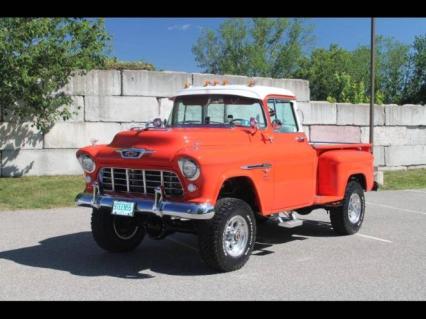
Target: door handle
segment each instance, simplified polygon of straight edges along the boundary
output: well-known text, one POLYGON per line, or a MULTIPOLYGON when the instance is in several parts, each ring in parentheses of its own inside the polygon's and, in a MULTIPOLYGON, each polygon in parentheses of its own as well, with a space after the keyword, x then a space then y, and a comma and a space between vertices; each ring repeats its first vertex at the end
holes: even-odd
POLYGON ((298 142, 304 142, 305 141, 305 137, 301 136, 298 136, 294 139, 298 142))

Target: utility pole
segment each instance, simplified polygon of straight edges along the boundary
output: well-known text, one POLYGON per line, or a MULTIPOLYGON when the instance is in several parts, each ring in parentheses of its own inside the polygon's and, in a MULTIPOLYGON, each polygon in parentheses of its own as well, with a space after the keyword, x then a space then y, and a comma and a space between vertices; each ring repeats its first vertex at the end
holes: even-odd
MULTIPOLYGON (((375 18, 371 17, 371 42, 370 49, 371 47, 370 58, 370 116, 369 139, 369 143, 373 146, 374 139, 374 109, 375 87, 375 50, 376 52, 375 45, 375 18)), ((372 146, 371 151, 373 154, 373 148, 372 146)))

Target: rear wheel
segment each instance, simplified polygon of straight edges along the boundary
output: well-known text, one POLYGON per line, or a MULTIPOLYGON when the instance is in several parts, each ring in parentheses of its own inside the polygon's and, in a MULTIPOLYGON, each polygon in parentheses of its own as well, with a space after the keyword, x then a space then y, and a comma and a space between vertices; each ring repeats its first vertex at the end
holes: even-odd
POLYGON ((365 203, 364 192, 362 186, 356 181, 350 181, 347 186, 342 206, 337 207, 330 210, 330 215, 331 223, 335 232, 340 235, 350 235, 356 233, 360 228, 362 224, 364 218, 365 210, 365 203))
POLYGON ((254 215, 250 206, 245 202, 239 199, 233 198, 221 198, 216 204, 214 217, 210 220, 200 221, 198 230, 200 254, 203 260, 211 267, 224 272, 237 270, 243 266, 248 260, 253 249, 256 236, 256 223, 254 215))
POLYGON ((94 207, 92 214, 91 226, 94 239, 99 246, 104 249, 111 252, 124 252, 134 250, 142 241, 145 235, 145 229, 137 224, 135 218, 116 216, 111 214, 111 210, 106 208, 95 209, 94 207))

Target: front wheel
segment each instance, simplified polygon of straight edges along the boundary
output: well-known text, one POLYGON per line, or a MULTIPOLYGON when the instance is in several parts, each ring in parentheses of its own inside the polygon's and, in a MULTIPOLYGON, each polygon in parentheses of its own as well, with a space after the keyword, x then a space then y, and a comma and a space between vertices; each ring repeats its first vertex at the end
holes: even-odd
POLYGON ((134 218, 118 216, 112 215, 110 209, 103 208, 97 209, 94 208, 92 214, 91 225, 93 237, 98 245, 105 250, 112 252, 125 252, 133 250, 141 243, 145 235, 145 229, 137 224, 134 218))
POLYGON ((357 181, 350 181, 347 186, 342 206, 335 208, 330 209, 330 215, 331 223, 335 232, 340 235, 350 235, 356 233, 360 228, 362 224, 364 218, 365 210, 365 201, 363 188, 361 186, 357 181))
POLYGON ((253 249, 256 236, 256 221, 251 207, 245 202, 239 199, 233 198, 221 198, 216 204, 214 217, 210 220, 200 221, 198 231, 200 255, 207 265, 213 268, 224 272, 233 271, 241 268, 248 260, 253 249))

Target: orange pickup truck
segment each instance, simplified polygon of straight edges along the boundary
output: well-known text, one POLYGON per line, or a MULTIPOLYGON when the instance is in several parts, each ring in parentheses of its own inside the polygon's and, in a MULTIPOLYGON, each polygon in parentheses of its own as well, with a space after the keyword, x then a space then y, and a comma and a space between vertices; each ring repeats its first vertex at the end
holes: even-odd
POLYGON ((231 271, 241 268, 248 260, 255 242, 257 223, 269 220, 283 227, 291 228, 303 224, 296 214, 306 215, 316 208, 325 208, 329 213, 333 228, 339 235, 349 235, 358 231, 363 221, 365 210, 364 191, 376 190, 373 174, 373 157, 370 144, 313 143, 309 141, 303 130, 295 95, 286 89, 253 85, 220 85, 216 83, 182 89, 172 98, 174 105, 169 119, 157 119, 126 131, 117 133, 110 144, 86 146, 78 150, 76 155, 84 171, 86 190, 75 198, 77 205, 93 208, 91 223, 94 239, 101 248, 113 252, 129 251, 135 249, 146 235, 159 240, 174 232, 195 233, 198 237, 200 255, 208 265, 220 271, 231 271))

